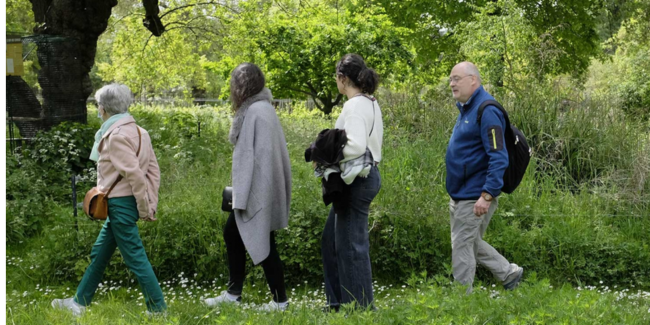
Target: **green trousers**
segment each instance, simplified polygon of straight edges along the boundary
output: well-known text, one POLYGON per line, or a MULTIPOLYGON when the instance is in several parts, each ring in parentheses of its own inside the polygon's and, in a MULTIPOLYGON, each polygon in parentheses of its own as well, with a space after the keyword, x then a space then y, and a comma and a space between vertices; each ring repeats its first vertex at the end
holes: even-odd
POLYGON ((153 312, 164 311, 167 307, 159 283, 146 254, 138 231, 137 222, 139 218, 136 201, 133 196, 113 198, 108 200, 108 217, 91 251, 91 262, 84 275, 77 289, 75 301, 84 306, 90 305, 96 290, 101 280, 106 267, 115 251, 118 247, 127 266, 135 275, 139 283, 145 299, 148 310, 153 312))

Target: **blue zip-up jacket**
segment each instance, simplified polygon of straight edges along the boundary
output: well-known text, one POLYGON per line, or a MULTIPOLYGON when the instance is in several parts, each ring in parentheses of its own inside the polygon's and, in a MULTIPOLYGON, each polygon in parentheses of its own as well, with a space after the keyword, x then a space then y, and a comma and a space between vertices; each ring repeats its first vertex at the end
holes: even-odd
POLYGON ((446 154, 446 168, 447 172, 446 189, 451 198, 455 200, 479 200, 482 191, 489 193, 494 197, 499 195, 503 186, 503 175, 509 163, 504 139, 505 119, 502 112, 492 105, 485 107, 482 117, 480 127, 477 121, 477 114, 479 105, 486 100, 495 100, 481 85, 473 94, 465 105, 456 104, 460 112, 453 130, 446 154))

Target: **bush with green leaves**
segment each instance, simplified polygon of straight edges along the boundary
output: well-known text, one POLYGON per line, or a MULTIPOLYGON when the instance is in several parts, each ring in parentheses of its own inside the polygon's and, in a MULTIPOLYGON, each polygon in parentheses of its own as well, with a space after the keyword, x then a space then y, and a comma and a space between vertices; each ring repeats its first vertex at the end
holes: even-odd
POLYGON ((81 196, 92 186, 96 179, 96 172, 93 162, 88 159, 94 140, 96 126, 76 123, 63 123, 46 132, 39 132, 31 143, 23 146, 15 154, 7 153, 7 186, 6 190, 7 206, 7 242, 12 243, 26 239, 41 230, 43 223, 53 216, 52 209, 56 203, 71 206, 71 177, 79 174, 78 180, 88 182, 81 183, 77 194, 81 196))
MULTIPOLYGON (((612 284, 648 286, 650 279, 648 200, 650 182, 633 183, 648 176, 646 168, 629 169, 635 165, 650 166, 643 158, 650 149, 650 139, 640 140, 641 146, 625 144, 641 126, 623 119, 599 118, 599 113, 613 108, 599 101, 572 104, 568 108, 543 92, 528 101, 500 98, 511 111, 511 118, 526 134, 536 152, 524 182, 514 194, 503 196, 485 239, 509 259, 555 282, 592 284, 602 280, 612 284), (584 179, 576 178, 576 170, 566 167, 590 168, 584 179), (576 141, 571 151, 550 150, 576 141), (599 126, 595 131, 586 130, 583 126, 588 120, 599 126), (592 112, 584 112, 587 104, 592 112)), ((140 223, 140 232, 148 255, 161 281, 172 278, 183 272, 202 280, 213 279, 228 273, 222 229, 228 214, 219 210, 222 188, 230 183, 232 145, 226 140, 232 114, 229 107, 162 108, 137 106, 132 110, 136 120, 151 136, 161 169, 161 184, 157 223, 140 223)), ((382 174, 382 188, 371 208, 369 228, 374 277, 391 281, 404 281, 422 274, 450 276, 450 243, 447 194, 445 190, 445 150, 457 110, 451 102, 424 102, 416 98, 384 92, 380 94, 385 123, 384 158, 379 168, 382 174)), ((320 183, 303 157, 304 150, 322 128, 331 128, 340 111, 336 109, 330 117, 297 105, 291 110, 279 112, 292 164, 293 188, 289 227, 278 232, 277 239, 289 283, 321 280, 320 237, 329 209, 322 204, 320 183)), ((89 252, 102 224, 79 218, 77 232, 69 208, 57 208, 42 235, 30 240, 29 247, 44 247, 30 251, 30 259, 41 268, 29 275, 48 283, 79 280, 89 262, 89 252)), ((133 279, 117 253, 107 269, 106 279, 133 279)), ((250 279, 263 279, 263 272, 249 261, 250 279)), ((479 267, 478 278, 489 283, 494 281, 488 272, 479 267)))

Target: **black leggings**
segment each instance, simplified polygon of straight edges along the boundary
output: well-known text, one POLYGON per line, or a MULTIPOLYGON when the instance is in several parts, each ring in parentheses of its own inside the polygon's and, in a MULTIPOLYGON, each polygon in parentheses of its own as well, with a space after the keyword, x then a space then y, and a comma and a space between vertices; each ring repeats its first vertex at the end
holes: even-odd
MULTIPOLYGON (((234 213, 231 213, 226 222, 223 233, 227 250, 230 274, 228 286, 228 293, 235 295, 241 295, 245 278, 246 256, 247 252, 241 237, 235 220, 234 213)), ((271 232, 270 241, 270 251, 269 255, 261 264, 263 268, 267 281, 275 302, 286 302, 287 298, 285 289, 283 268, 281 260, 276 248, 274 236, 274 232, 271 232)))

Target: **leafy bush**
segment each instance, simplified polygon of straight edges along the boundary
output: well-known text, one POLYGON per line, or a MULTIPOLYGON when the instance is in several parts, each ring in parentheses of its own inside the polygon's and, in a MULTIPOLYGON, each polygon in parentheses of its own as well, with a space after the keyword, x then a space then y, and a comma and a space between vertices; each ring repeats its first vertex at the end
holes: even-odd
MULTIPOLYGON (((537 153, 522 184, 515 194, 501 196, 498 209, 485 238, 510 260, 553 281, 592 284, 601 280, 611 284, 647 285, 650 280, 648 246, 650 221, 642 216, 648 216, 647 183, 642 184, 642 192, 621 186, 621 179, 643 174, 622 168, 612 175, 605 167, 599 174, 600 183, 585 181, 567 189, 557 178, 572 177, 561 160, 537 153), (556 173, 545 172, 546 165, 556 169, 556 173), (626 191, 635 192, 635 196, 624 195, 626 191)), ((212 280, 228 273, 222 229, 228 214, 216 210, 221 201, 221 189, 230 183, 232 145, 226 141, 231 115, 228 107, 164 109, 156 107, 136 107, 133 112, 139 124, 149 131, 162 171, 158 222, 138 224, 146 251, 161 282, 183 273, 195 275, 197 280, 212 280), (190 121, 202 121, 201 133, 183 133, 195 127, 190 121)), ((371 207, 370 220, 371 255, 374 277, 390 281, 416 280, 426 275, 449 278, 451 249, 449 232, 448 199, 445 189, 445 150, 456 112, 454 107, 433 106, 419 103, 415 99, 402 100, 385 97, 383 108, 385 126, 384 159, 379 167, 382 175, 382 190, 371 207)), ((321 233, 329 210, 322 204, 320 183, 303 157, 304 149, 321 129, 331 127, 337 116, 322 117, 295 106, 293 112, 279 112, 292 162, 293 190, 289 227, 278 232, 277 240, 288 282, 322 281, 320 246, 321 233)), ((29 259, 41 267, 30 275, 45 282, 78 281, 89 262, 89 253, 102 224, 78 219, 79 231, 75 230, 68 208, 53 208, 54 214, 42 235, 30 240, 30 247, 44 247, 31 251, 29 259)), ((638 147, 623 145, 611 136, 635 132, 635 124, 599 123, 600 131, 583 135, 598 137, 583 139, 574 159, 579 162, 591 158, 591 166, 605 166, 608 162, 627 167, 629 157, 646 166, 649 162, 640 158, 650 145, 638 147), (608 128, 625 124, 625 133, 617 133, 608 128), (607 149, 618 152, 617 157, 607 157, 607 149)), ((552 101, 536 110, 524 111, 525 106, 515 106, 513 116, 540 149, 544 147, 535 135, 545 135, 557 141, 573 136, 569 131, 578 127, 580 118, 568 124, 572 117, 551 115, 552 101), (523 113, 541 119, 522 119, 523 113)), ((107 270, 105 279, 134 279, 116 253, 107 270)), ((263 279, 262 269, 249 263, 249 279, 263 279)), ((494 281, 486 270, 479 268, 478 278, 489 283, 494 281)))
POLYGON ((80 181, 89 180, 82 184, 78 190, 81 196, 90 186, 86 185, 95 183, 96 171, 92 162, 88 159, 94 140, 95 126, 73 123, 63 123, 48 132, 39 132, 30 145, 17 154, 7 154, 7 224, 8 234, 6 239, 9 244, 26 239, 39 231, 45 221, 52 217, 54 202, 71 204, 71 175, 80 175, 80 181))
POLYGON ((42 225, 42 221, 50 216, 51 199, 49 197, 47 191, 47 185, 39 173, 35 172, 36 168, 30 168, 28 167, 20 168, 18 160, 15 155, 9 155, 7 158, 6 200, 7 204, 6 209, 6 219, 7 233, 6 240, 9 244, 24 240, 39 231, 42 225))

